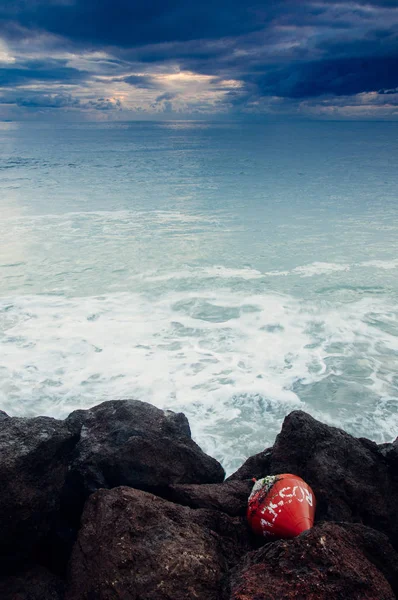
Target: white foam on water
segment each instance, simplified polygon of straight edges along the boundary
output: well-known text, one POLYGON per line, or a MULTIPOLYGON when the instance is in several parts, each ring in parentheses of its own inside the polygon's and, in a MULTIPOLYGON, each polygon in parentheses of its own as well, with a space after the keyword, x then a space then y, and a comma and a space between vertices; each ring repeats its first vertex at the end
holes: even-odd
POLYGON ((265 277, 260 271, 254 269, 248 268, 237 269, 225 267, 221 265, 215 265, 208 267, 197 267, 187 268, 172 272, 166 271, 160 273, 156 271, 141 273, 130 277, 131 280, 137 279, 144 280, 148 282, 156 282, 185 279, 210 279, 214 278, 221 279, 234 279, 253 280, 265 277))
POLYGON ((215 291, 166 292, 162 297, 149 298, 147 294, 110 294, 98 297, 68 298, 53 296, 36 296, 2 299, 0 305, 0 408, 14 415, 46 414, 62 418, 76 408, 88 407, 107 399, 135 397, 165 408, 184 411, 190 420, 194 437, 206 451, 220 459, 228 470, 238 467, 244 458, 272 443, 284 416, 295 408, 302 408, 329 422, 358 429, 359 434, 371 435, 373 427, 377 429, 379 441, 394 436, 397 420, 387 418, 392 411, 383 409, 383 404, 398 401, 397 382, 391 379, 391 369, 385 368, 385 362, 398 355, 398 336, 387 328, 396 326, 396 308, 378 299, 366 299, 340 306, 307 304, 292 297, 275 294, 252 295, 220 289, 215 291), (345 398, 343 410, 333 404, 333 393, 322 402, 303 401, 295 390, 298 384, 304 390, 324 384, 324 394, 331 378, 339 378, 344 391, 344 364, 363 360, 365 356, 370 375, 359 384, 362 395, 370 394, 372 405, 364 405, 359 416, 354 405, 349 412, 350 398, 345 398))
POLYGON ((336 272, 346 272, 356 267, 371 268, 390 270, 398 267, 398 259, 389 261, 376 260, 350 264, 342 264, 322 262, 316 262, 309 264, 295 267, 291 270, 278 270, 261 272, 261 271, 247 267, 242 269, 228 268, 221 265, 216 265, 209 267, 196 267, 188 268, 170 273, 170 272, 159 273, 155 271, 151 273, 142 273, 131 277, 138 279, 144 279, 149 282, 162 281, 167 281, 171 279, 197 279, 216 278, 228 279, 235 278, 247 280, 251 280, 260 279, 266 277, 283 277, 293 274, 298 275, 303 278, 330 274, 336 272))
POLYGON ((276 270, 272 271, 269 271, 264 273, 265 276, 271 277, 275 277, 286 276, 290 274, 290 271, 283 271, 276 270))
POLYGON ((350 265, 346 264, 341 264, 322 262, 315 262, 310 264, 301 266, 294 268, 292 272, 297 273, 304 277, 311 277, 315 275, 320 275, 327 274, 332 272, 347 271, 350 269, 350 265))
POLYGON ((370 267, 379 269, 390 270, 397 268, 398 268, 398 259, 395 259, 391 260, 375 260, 367 261, 360 263, 360 266, 365 267, 370 267))
POLYGON ((302 277, 310 277, 331 274, 335 272, 346 272, 358 267, 361 268, 371 268, 387 270, 398 268, 398 259, 394 259, 392 260, 373 260, 356 263, 348 264, 321 262, 316 262, 304 265, 297 266, 291 270, 277 270, 263 273, 264 275, 273 277, 284 276, 291 274, 297 274, 302 277))
MULTIPOLYGON (((49 222, 53 225, 63 225, 75 220, 80 220, 82 219, 106 223, 111 222, 124 223, 133 225, 141 222, 161 225, 174 224, 178 226, 182 224, 207 224, 219 226, 221 221, 216 212, 214 215, 198 214, 173 210, 163 211, 165 210, 129 210, 119 210, 65 211, 58 213, 47 212, 44 214, 21 214, 17 211, 4 211, 0 216, 0 227, 4 222, 9 228, 10 224, 20 225, 27 228, 32 226, 45 225, 49 222)), ((222 218, 228 220, 228 216, 223 213, 222 218)))
POLYGON ((156 282, 183 279, 205 279, 210 278, 254 280, 266 277, 285 277, 292 274, 296 274, 303 278, 330 274, 336 272, 346 272, 356 267, 381 269, 390 270, 398 267, 398 258, 397 260, 385 261, 378 260, 349 264, 343 264, 320 262, 316 262, 309 264, 295 267, 291 270, 287 270, 261 271, 248 267, 240 269, 234 268, 230 268, 220 265, 216 265, 208 267, 196 267, 188 268, 173 272, 165 271, 161 273, 157 271, 147 272, 131 276, 131 279, 142 279, 149 282, 156 282))

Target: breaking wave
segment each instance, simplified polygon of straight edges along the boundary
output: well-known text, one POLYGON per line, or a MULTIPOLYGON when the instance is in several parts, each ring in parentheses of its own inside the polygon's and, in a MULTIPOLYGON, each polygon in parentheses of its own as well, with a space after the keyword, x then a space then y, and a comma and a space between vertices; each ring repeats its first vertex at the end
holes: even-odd
POLYGON ((301 408, 328 422, 343 426, 351 432, 384 441, 394 436, 398 426, 398 380, 394 366, 398 353, 398 327, 396 306, 382 298, 363 298, 347 304, 305 302, 283 294, 247 294, 227 289, 169 292, 159 297, 128 293, 78 298, 39 295, 2 299, 0 306, 0 350, 1 354, 0 407, 13 415, 42 414, 63 417, 76 408, 88 407, 106 399, 135 397, 162 407, 185 412, 190 420, 194 437, 206 451, 220 459, 228 471, 239 465, 244 458, 272 443, 284 417, 290 410, 301 408))

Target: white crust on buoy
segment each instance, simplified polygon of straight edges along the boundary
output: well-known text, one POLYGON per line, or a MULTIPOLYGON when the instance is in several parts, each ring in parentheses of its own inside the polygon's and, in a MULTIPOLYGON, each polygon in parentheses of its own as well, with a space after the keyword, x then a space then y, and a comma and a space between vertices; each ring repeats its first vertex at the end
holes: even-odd
POLYGON ((249 501, 258 491, 265 487, 267 488, 267 492, 270 490, 277 480, 277 476, 268 476, 263 478, 256 481, 252 489, 251 493, 249 497, 249 501))

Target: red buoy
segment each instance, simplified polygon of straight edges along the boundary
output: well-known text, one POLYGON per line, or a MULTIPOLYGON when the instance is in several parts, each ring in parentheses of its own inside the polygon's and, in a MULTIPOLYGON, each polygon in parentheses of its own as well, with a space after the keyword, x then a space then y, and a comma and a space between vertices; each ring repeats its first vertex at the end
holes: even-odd
POLYGON ((301 478, 292 474, 282 474, 263 478, 256 481, 248 502, 247 518, 252 529, 258 535, 282 538, 292 538, 309 529, 313 526, 316 502, 314 494, 309 485, 301 478))

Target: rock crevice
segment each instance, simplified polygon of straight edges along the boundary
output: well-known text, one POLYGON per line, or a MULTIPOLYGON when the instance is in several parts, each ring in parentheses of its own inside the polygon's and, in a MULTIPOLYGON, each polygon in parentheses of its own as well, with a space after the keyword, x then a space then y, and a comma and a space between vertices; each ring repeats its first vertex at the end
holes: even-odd
POLYGON ((104 402, 93 409, 76 411, 63 421, 44 417, 28 419, 10 417, 0 410, 0 585, 1 600, 181 600, 265 600, 289 598, 387 600, 398 597, 398 462, 397 441, 379 446, 370 440, 354 438, 340 429, 328 426, 299 410, 287 416, 273 446, 250 458, 224 482, 224 471, 218 461, 206 455, 192 439, 187 417, 134 400, 104 402), (290 541, 272 541, 253 536, 248 527, 245 515, 253 478, 286 472, 298 474, 312 487, 318 501, 315 528, 290 541))

